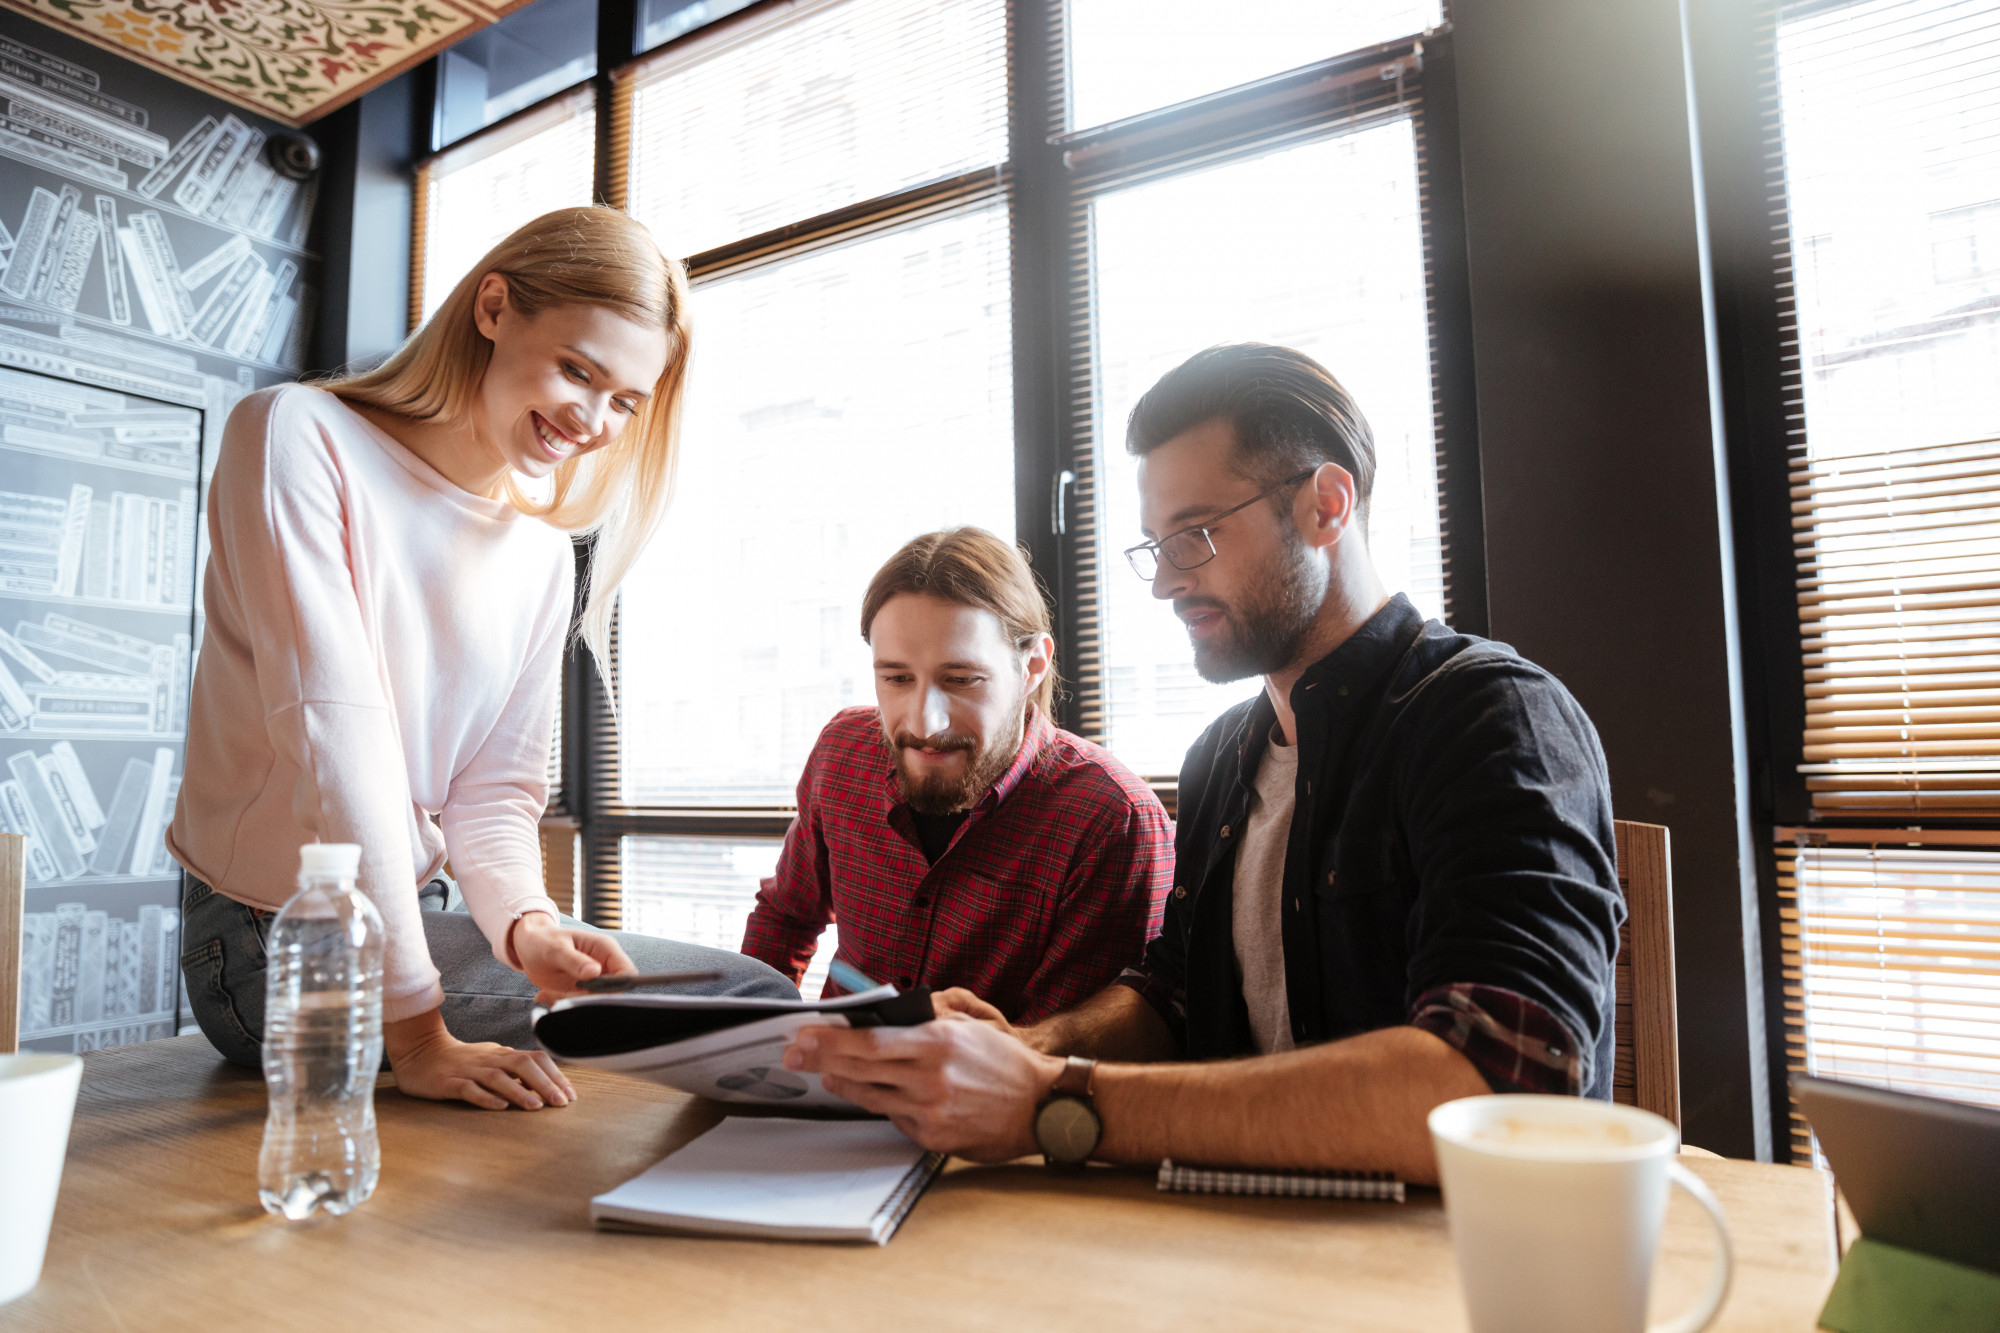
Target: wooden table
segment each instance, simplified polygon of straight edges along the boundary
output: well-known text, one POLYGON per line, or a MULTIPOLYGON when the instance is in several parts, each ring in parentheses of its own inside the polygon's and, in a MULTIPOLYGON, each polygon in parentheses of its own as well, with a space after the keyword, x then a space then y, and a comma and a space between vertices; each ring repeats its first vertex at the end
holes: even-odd
MULTIPOLYGON (((1465 1328, 1443 1211, 1435 1192, 1417 1191, 1406 1205, 1160 1195, 1146 1174, 1102 1169, 1069 1179, 1027 1164, 983 1168, 955 1162, 885 1248, 600 1234, 588 1221, 588 1199, 633 1175, 717 1121, 716 1106, 617 1075, 571 1070, 581 1098, 568 1109, 501 1113, 377 1094, 384 1167, 377 1195, 351 1216, 288 1224, 262 1213, 254 1180, 266 1099, 259 1079, 225 1065, 195 1036, 88 1055, 46 1267, 39 1288, 0 1311, 0 1330, 342 1330, 670 1330, 795 1328, 923 1333, 962 1329, 1369 1329, 1437 1333, 1465 1328)), ((1827 1180, 1812 1170, 1690 1158, 1728 1210, 1738 1250, 1737 1284, 1717 1329, 1809 1331, 1833 1276, 1833 1241, 1827 1180)), ((1670 1217, 1655 1308, 1669 1313, 1689 1300, 1705 1274, 1710 1244, 1704 1223, 1678 1198, 1670 1217)))

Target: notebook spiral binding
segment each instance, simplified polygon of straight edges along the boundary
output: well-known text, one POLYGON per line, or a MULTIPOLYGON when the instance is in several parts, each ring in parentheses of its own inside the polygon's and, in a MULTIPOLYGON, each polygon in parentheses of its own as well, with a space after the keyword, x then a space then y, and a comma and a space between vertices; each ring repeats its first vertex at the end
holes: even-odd
POLYGON ((1156 1187, 1163 1192, 1299 1197, 1333 1199, 1405 1202, 1405 1184, 1388 1172, 1319 1171, 1267 1172, 1220 1169, 1175 1164, 1171 1159, 1164 1159, 1160 1165, 1156 1187))
POLYGON ((948 1155, 933 1151, 925 1154, 903 1179, 895 1191, 884 1203, 876 1215, 875 1223, 880 1229, 880 1239, 884 1244, 894 1234, 917 1200, 942 1169, 948 1155))

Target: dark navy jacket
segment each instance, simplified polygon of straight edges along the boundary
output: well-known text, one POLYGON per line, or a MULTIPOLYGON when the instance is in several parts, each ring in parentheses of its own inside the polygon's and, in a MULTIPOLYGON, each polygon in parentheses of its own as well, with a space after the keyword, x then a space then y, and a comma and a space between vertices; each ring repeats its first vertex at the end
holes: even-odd
MULTIPOLYGON (((1294 1040, 1302 1046, 1409 1022, 1418 999, 1439 987, 1468 983, 1512 990, 1554 1016, 1582 1055, 1581 1091, 1608 1099, 1613 1071, 1614 961, 1625 908, 1618 889, 1607 768, 1592 723, 1557 679, 1506 647, 1428 622, 1399 594, 1340 647, 1305 672, 1292 691, 1300 748, 1298 785, 1284 872, 1283 943, 1294 1040)), ((1159 1007, 1191 1059, 1255 1053, 1234 956, 1231 909, 1235 846, 1276 711, 1262 692, 1213 722, 1189 751, 1180 777, 1175 880, 1161 929, 1132 983, 1159 1007)))

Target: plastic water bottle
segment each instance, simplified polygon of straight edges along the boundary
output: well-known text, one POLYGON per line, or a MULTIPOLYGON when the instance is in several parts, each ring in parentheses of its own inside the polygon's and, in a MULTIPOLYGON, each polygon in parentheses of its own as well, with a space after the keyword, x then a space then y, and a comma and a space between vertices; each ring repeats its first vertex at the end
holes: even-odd
POLYGON ((296 1221, 321 1210, 341 1215, 368 1199, 376 1187, 381 1166, 372 1099, 383 1052, 381 1011, 384 927, 376 908, 355 888, 361 848, 351 844, 310 844, 302 847, 298 889, 269 928, 263 1062, 270 1104, 259 1165, 259 1198, 267 1211, 296 1221))

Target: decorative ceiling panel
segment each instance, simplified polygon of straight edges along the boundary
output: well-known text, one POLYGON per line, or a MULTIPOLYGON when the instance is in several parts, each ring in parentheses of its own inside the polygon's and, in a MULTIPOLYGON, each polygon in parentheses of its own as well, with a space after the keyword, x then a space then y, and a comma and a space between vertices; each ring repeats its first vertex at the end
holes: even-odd
POLYGON ((1 4, 153 68, 235 104, 295 127, 312 121, 527 2, 485 4, 475 0, 0 0, 1 4))

